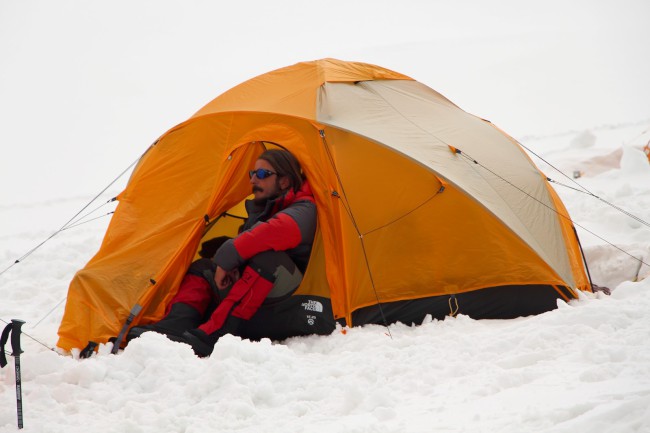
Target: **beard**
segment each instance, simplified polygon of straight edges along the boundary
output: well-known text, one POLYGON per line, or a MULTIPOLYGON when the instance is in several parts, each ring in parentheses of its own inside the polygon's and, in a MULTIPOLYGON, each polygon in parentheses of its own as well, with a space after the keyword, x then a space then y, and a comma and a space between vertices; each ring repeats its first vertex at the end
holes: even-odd
MULTIPOLYGON (((253 201, 255 205, 260 206, 264 206, 269 200, 273 200, 278 198, 281 194, 280 188, 278 182, 276 181, 275 187, 273 192, 267 196, 259 198, 254 198, 253 201)), ((252 186, 252 193, 259 192, 264 193, 265 190, 258 186, 252 186)))
MULTIPOLYGON (((263 207, 266 203, 268 201, 268 197, 257 198, 255 197, 253 198, 253 202, 256 206, 261 207, 263 207)), ((265 191, 261 188, 256 186, 253 186, 252 191, 253 195, 256 192, 261 192, 263 193, 265 191)))

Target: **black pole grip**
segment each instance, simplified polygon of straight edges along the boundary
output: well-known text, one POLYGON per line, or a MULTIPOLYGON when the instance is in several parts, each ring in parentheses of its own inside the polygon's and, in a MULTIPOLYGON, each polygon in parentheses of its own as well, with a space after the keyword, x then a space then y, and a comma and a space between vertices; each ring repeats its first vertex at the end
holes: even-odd
POLYGON ((22 325, 26 323, 22 320, 12 319, 11 343, 12 349, 12 356, 19 356, 22 352, 20 343, 21 329, 22 325))
POLYGON ((8 340, 13 324, 9 322, 6 326, 0 336, 0 368, 4 368, 8 363, 5 354, 5 346, 8 340))

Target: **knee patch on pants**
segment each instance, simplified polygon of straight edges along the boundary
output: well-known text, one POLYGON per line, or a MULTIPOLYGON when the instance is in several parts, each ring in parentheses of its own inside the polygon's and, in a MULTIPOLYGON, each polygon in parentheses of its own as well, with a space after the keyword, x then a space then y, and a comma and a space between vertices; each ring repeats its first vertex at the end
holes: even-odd
POLYGON ((263 278, 273 283, 273 288, 266 298, 279 298, 288 295, 297 289, 301 282, 303 275, 296 265, 286 252, 282 251, 266 251, 255 256, 249 261, 248 266, 254 270, 263 278))

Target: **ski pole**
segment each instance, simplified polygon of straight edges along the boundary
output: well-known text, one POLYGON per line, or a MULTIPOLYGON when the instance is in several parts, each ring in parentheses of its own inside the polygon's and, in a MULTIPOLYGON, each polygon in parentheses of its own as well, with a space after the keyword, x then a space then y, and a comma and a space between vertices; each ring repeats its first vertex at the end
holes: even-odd
POLYGON ((12 320, 13 327, 11 336, 12 354, 15 360, 16 393, 17 405, 17 421, 19 430, 23 428, 23 418, 22 395, 22 387, 21 372, 20 355, 22 352, 20 345, 21 326, 26 322, 19 320, 12 320))
POLYGON ((4 353, 4 347, 11 332, 12 357, 14 355, 15 365, 16 395, 17 407, 17 421, 19 430, 23 428, 22 388, 21 373, 20 355, 22 352, 20 345, 21 326, 25 323, 24 321, 12 319, 12 323, 8 324, 3 331, 0 340, 0 367, 6 366, 7 362, 4 353))

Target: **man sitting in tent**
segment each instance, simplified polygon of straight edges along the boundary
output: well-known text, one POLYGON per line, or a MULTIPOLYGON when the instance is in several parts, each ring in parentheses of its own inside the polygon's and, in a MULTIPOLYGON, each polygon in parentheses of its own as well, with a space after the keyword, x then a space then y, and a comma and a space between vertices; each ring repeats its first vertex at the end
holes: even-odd
POLYGON ((227 333, 236 334, 243 321, 251 319, 267 297, 271 299, 281 298, 290 294, 299 286, 310 256, 316 228, 316 208, 311 190, 296 158, 288 150, 266 150, 255 162, 255 169, 249 172, 254 198, 246 202, 248 217, 236 238, 225 241, 218 249, 212 260, 204 258, 193 262, 181 283, 178 293, 172 300, 165 317, 157 323, 133 328, 129 333, 129 341, 147 331, 154 331, 167 335, 171 340, 189 343, 198 356, 209 356, 219 338, 227 333), (218 303, 213 312, 208 311, 215 297, 218 303))

